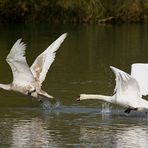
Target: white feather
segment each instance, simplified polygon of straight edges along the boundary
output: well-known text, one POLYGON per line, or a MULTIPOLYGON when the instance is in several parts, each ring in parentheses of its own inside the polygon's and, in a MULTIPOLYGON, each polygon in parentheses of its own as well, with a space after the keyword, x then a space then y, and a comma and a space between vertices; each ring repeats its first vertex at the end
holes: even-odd
POLYGON ((39 80, 40 84, 43 82, 49 69, 55 58, 56 51, 57 51, 64 40, 66 38, 67 34, 68 33, 65 33, 62 35, 55 41, 42 53, 38 56, 30 68, 35 78, 39 80))
POLYGON ((137 80, 140 87, 140 91, 142 95, 148 95, 148 64, 140 63, 134 63, 136 64, 132 64, 131 71, 131 76, 135 78, 137 80))
POLYGON ((25 54, 26 46, 22 41, 21 43, 21 39, 18 39, 14 45, 13 46, 11 50, 6 59, 6 60, 10 66, 13 74, 13 84, 17 84, 26 85, 29 83, 33 82, 34 80, 34 78, 26 61, 25 54))
POLYGON ((21 39, 18 39, 12 48, 6 59, 12 70, 13 76, 13 82, 9 84, 0 84, 0 88, 7 90, 11 90, 19 92, 23 94, 31 96, 43 101, 40 97, 43 96, 41 97, 54 98, 41 89, 41 84, 44 80, 48 71, 49 68, 53 62, 55 57, 55 51, 59 48, 61 44, 64 40, 66 38, 67 34, 66 33, 62 35, 53 43, 41 54, 37 57, 30 69, 29 66, 28 66, 25 55, 26 46, 22 41, 21 43, 21 39))
POLYGON ((125 112, 129 112, 133 109, 141 111, 148 110, 148 101, 143 99, 140 92, 140 88, 138 83, 137 80, 130 75, 125 72, 116 68, 112 66, 110 66, 110 67, 114 73, 116 78, 116 85, 114 91, 114 95, 110 96, 101 95, 93 94, 80 94, 80 97, 77 98, 77 100, 95 99, 96 99, 104 101, 115 104, 122 106, 124 106, 128 108, 125 112))
POLYGON ((127 73, 120 70, 114 67, 110 66, 110 67, 115 74, 116 78, 116 85, 115 89, 116 91, 115 96, 117 100, 118 98, 118 101, 125 102, 130 102, 130 106, 131 104, 135 104, 141 97, 140 90, 137 80, 131 76, 127 73))

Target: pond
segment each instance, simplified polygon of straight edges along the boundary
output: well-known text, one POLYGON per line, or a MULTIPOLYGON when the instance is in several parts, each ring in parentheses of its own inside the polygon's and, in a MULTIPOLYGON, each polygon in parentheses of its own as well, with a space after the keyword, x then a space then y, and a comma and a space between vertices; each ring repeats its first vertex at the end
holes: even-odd
POLYGON ((79 94, 84 93, 112 95, 115 85, 115 77, 109 66, 114 66, 126 72, 130 73, 132 63, 148 63, 148 29, 147 25, 140 24, 94 25, 84 25, 35 25, 19 26, 15 25, 7 26, 0 26, 0 83, 10 83, 12 80, 12 72, 5 60, 12 46, 17 39, 21 38, 27 45, 26 55, 28 63, 30 66, 38 55, 42 52, 57 38, 63 33, 67 32, 68 36, 58 51, 54 62, 49 70, 43 85, 43 89, 56 98, 50 109, 45 109, 36 99, 32 99, 15 92, 10 92, 0 89, 0 147, 25 148, 81 148, 124 147, 146 148, 148 144, 148 118, 145 113, 133 111, 127 117, 124 113, 125 108, 120 107, 94 100, 92 101, 89 100, 85 101, 77 102, 76 99, 79 94))

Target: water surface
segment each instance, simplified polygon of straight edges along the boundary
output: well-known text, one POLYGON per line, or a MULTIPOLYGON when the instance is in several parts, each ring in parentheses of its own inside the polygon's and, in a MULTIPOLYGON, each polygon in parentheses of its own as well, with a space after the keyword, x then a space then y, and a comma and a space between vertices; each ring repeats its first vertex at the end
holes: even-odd
POLYGON ((76 148, 83 147, 91 148, 114 147, 125 147, 146 148, 148 144, 148 121, 146 113, 133 112, 128 116, 124 115, 124 108, 122 108, 96 101, 90 101, 76 102, 75 100, 80 93, 94 93, 111 95, 113 91, 115 83, 115 78, 113 73, 108 66, 112 65, 130 73, 131 64, 137 62, 148 62, 148 48, 147 44, 148 38, 148 32, 147 25, 135 24, 129 25, 75 25, 69 26, 65 25, 61 26, 50 26, 46 25, 34 26, 0 26, 0 82, 3 83, 8 83, 12 81, 12 74, 9 66, 6 62, 5 59, 15 41, 19 38, 22 38, 27 45, 26 55, 28 63, 30 66, 39 53, 43 52, 49 45, 51 43, 64 32, 68 32, 68 36, 57 53, 56 59, 51 67, 43 84, 43 88, 50 94, 56 97, 57 103, 52 106, 52 109, 46 110, 34 99, 33 100, 17 93, 0 90, 0 147, 25 148, 32 147, 39 148, 59 148, 72 147, 76 148))

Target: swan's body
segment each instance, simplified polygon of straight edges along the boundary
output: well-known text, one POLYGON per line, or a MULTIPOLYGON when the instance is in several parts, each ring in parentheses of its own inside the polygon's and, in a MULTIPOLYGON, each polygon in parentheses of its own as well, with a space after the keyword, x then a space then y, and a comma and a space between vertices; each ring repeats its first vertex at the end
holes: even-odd
POLYGON ((80 94, 79 98, 77 100, 95 99, 101 100, 104 101, 126 107, 127 109, 124 111, 127 113, 128 113, 132 110, 140 110, 138 111, 148 110, 148 101, 147 101, 142 98, 142 94, 141 94, 139 85, 136 79, 130 75, 116 68, 111 66, 112 71, 115 73, 116 79, 116 84, 114 92, 114 95, 112 96, 97 95, 91 94, 80 94))
POLYGON ((140 87, 140 91, 142 95, 148 95, 148 64, 146 63, 135 63, 137 64, 132 64, 131 71, 131 76, 135 78, 137 81, 140 87))
POLYGON ((7 63, 10 65, 13 75, 13 82, 10 84, 0 84, 0 88, 7 90, 10 90, 22 93, 22 94, 31 96, 39 99, 41 97, 54 98, 41 89, 42 83, 43 82, 50 67, 54 60, 56 52, 56 50, 58 50, 60 46, 66 37, 67 35, 66 33, 62 35, 55 41, 42 53, 37 57, 31 67, 28 66, 25 55, 26 46, 20 39, 16 41, 6 59, 7 63))

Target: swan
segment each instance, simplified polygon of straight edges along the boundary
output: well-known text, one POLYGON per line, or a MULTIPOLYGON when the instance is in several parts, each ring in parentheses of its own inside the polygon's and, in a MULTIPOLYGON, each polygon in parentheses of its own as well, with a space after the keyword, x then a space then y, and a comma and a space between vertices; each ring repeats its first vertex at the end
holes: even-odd
POLYGON ((132 63, 131 70, 131 76, 135 78, 137 81, 140 87, 140 91, 143 96, 144 96, 148 95, 148 64, 146 63, 134 63, 133 65, 132 63))
POLYGON ((34 98, 36 98, 41 102, 42 102, 41 98, 44 97, 49 98, 54 98, 46 92, 41 89, 42 83, 45 79, 48 70, 53 62, 55 58, 56 51, 57 51, 67 35, 67 33, 64 33, 56 40, 43 52, 36 58, 31 67, 27 64, 26 57, 25 58, 26 43, 25 45, 22 41, 22 39, 18 39, 15 43, 10 51, 10 52, 7 57, 6 60, 10 67, 12 71, 13 76, 13 80, 12 83, 8 84, 0 84, 0 88, 4 89, 5 90, 11 90, 17 92, 19 92, 25 95, 30 96, 34 98))
POLYGON ((133 77, 127 73, 119 69, 112 66, 110 66, 111 70, 114 72, 116 79, 116 85, 114 90, 114 94, 111 96, 100 95, 94 94, 80 94, 80 95, 77 99, 77 101, 89 99, 96 99, 104 101, 115 104, 125 107, 126 107, 125 113, 129 113, 128 114, 133 110, 143 111, 148 110, 148 101, 144 100, 140 91, 140 87, 137 80, 133 77))

